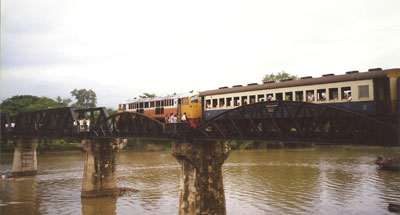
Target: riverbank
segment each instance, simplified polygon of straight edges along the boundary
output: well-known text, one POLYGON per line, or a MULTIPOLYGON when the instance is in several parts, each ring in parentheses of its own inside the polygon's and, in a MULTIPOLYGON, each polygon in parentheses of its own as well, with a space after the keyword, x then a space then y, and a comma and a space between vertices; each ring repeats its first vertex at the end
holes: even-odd
MULTIPOLYGON (((298 148, 338 147, 347 148, 355 148, 364 147, 370 151, 373 146, 349 145, 320 144, 308 143, 286 142, 288 143, 277 141, 241 141, 231 140, 231 146, 232 150, 268 149, 298 148)), ((126 145, 123 149, 124 150, 143 152, 164 151, 171 151, 173 141, 170 139, 148 139, 128 138, 126 145)), ((73 152, 80 151, 80 149, 77 142, 71 142, 61 139, 56 140, 47 140, 38 145, 37 151, 38 153, 53 152, 73 152)), ((14 148, 11 142, 6 143, 8 144, 1 144, 0 153, 10 153, 14 152, 14 148)), ((388 147, 389 151, 399 147, 388 147)))

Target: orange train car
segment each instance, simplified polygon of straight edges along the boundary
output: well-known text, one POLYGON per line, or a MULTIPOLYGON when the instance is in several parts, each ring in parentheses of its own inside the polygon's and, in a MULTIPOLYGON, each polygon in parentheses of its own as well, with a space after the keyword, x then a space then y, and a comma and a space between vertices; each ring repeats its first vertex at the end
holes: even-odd
POLYGON ((119 104, 118 112, 135 112, 144 114, 165 123, 165 116, 170 116, 172 112, 174 115, 179 114, 181 117, 185 112, 188 121, 192 127, 197 127, 201 123, 202 109, 201 99, 198 94, 194 93, 189 93, 180 95, 174 94, 161 97, 143 98, 136 98, 128 100, 119 104))

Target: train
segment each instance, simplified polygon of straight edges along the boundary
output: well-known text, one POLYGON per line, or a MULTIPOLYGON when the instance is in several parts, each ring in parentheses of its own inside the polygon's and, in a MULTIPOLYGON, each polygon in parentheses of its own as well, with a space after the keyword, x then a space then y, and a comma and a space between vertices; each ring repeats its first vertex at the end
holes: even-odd
POLYGON ((255 83, 251 83, 245 86, 239 85, 235 85, 231 87, 221 87, 217 89, 204 91, 199 93, 175 94, 162 97, 146 98, 136 98, 119 103, 119 112, 135 112, 144 114, 164 122, 166 115, 186 113, 189 122, 192 127, 197 127, 204 121, 208 120, 228 110, 245 105, 272 100, 283 101, 288 101, 309 102, 328 105, 350 111, 358 113, 384 121, 390 121, 396 119, 399 107, 398 102, 400 95, 400 68, 389 69, 373 68, 365 72, 353 71, 349 71, 341 75, 327 74, 314 78, 310 76, 302 77, 296 80, 288 79, 277 81, 269 81, 261 84, 255 83))

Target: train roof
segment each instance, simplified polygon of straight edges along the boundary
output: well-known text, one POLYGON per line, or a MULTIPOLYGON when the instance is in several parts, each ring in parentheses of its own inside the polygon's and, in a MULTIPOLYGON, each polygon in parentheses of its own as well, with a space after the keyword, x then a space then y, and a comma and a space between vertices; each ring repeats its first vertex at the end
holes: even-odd
POLYGON ((388 72, 400 72, 399 68, 383 70, 379 68, 370 69, 366 72, 350 71, 345 74, 341 75, 327 74, 317 78, 312 78, 311 76, 303 77, 297 80, 282 80, 279 82, 266 82, 262 84, 253 83, 246 86, 236 85, 231 88, 225 87, 220 87, 219 89, 211 90, 200 92, 200 96, 214 95, 232 93, 250 91, 269 89, 282 88, 288 87, 303 86, 328 83, 341 82, 369 79, 383 77, 387 77, 388 72))
POLYGON ((148 98, 139 98, 129 99, 122 102, 120 103, 123 104, 137 102, 145 102, 156 101, 170 99, 184 98, 189 97, 200 94, 196 92, 189 92, 191 93, 177 94, 175 93, 171 95, 163 96, 159 96, 148 98))

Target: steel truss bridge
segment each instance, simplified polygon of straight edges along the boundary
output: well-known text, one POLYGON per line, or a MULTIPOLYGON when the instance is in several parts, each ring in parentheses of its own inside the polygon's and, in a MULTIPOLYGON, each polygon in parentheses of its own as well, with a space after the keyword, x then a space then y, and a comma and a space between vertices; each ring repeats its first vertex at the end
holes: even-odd
POLYGON ((21 113, 12 119, 5 115, 1 116, 1 139, 10 139, 35 137, 41 139, 63 138, 76 140, 97 137, 134 138, 167 138, 191 140, 242 140, 265 141, 301 142, 344 144, 381 145, 397 145, 397 125, 392 124, 359 114, 326 105, 291 101, 273 101, 252 104, 229 110, 203 123, 195 129, 188 129, 180 123, 165 124, 140 113, 123 112, 109 116, 105 108, 98 108, 82 109, 64 108, 50 109, 21 113), (89 129, 82 131, 79 126, 75 126, 73 122, 83 118, 90 119, 89 129), (11 123, 15 123, 15 127, 10 127, 11 123), (179 127, 185 127, 181 131, 179 127))

